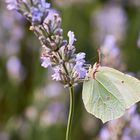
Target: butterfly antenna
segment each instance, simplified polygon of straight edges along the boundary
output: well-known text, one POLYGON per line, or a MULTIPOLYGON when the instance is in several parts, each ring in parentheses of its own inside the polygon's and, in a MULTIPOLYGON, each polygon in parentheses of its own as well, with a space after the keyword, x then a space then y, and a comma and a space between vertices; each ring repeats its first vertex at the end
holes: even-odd
POLYGON ((101 63, 101 53, 100 48, 97 49, 98 55, 98 61, 97 62, 99 66, 101 63))

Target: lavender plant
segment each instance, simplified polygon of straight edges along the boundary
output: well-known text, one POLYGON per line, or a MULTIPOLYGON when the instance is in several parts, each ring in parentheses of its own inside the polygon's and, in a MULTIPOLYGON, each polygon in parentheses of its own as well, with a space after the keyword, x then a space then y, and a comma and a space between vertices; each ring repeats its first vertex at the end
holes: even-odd
POLYGON ((26 18, 31 24, 30 30, 32 30, 35 34, 41 43, 41 66, 45 68, 51 67, 54 72, 52 75, 52 79, 60 82, 64 84, 65 87, 69 87, 70 93, 70 109, 68 123, 67 131, 66 136, 66 140, 70 139, 70 131, 72 123, 72 120, 74 108, 74 95, 73 86, 77 85, 80 82, 86 77, 87 73, 87 71, 85 67, 85 53, 82 52, 78 53, 74 52, 76 51, 74 44, 76 40, 74 33, 70 30, 67 35, 68 35, 69 40, 68 41, 64 39, 63 38, 63 31, 61 27, 61 18, 59 14, 55 9, 51 8, 51 5, 44 0, 7 0, 7 8, 10 10, 15 10, 19 12, 24 16, 26 17, 26 18))
POLYGON ((93 68, 90 67, 87 71, 89 65, 85 64, 85 52, 76 53, 76 49, 74 43, 76 40, 74 33, 70 30, 67 35, 68 37, 68 41, 63 38, 63 30, 61 27, 61 18, 58 11, 52 8, 50 4, 44 0, 6 0, 7 4, 7 8, 10 10, 15 10, 22 14, 31 23, 30 30, 34 32, 41 44, 41 66, 45 68, 51 67, 54 72, 52 75, 52 79, 62 83, 64 86, 69 88, 70 96, 70 108, 67 129, 66 136, 66 140, 70 140, 70 136, 72 124, 73 115, 74 111, 74 86, 81 82, 84 82, 83 89, 83 101, 88 112, 94 115, 99 118, 104 122, 114 119, 118 118, 124 114, 125 110, 135 103, 140 100, 140 82, 135 78, 124 74, 114 69, 107 67, 102 67, 100 64, 100 59, 94 64, 93 68))

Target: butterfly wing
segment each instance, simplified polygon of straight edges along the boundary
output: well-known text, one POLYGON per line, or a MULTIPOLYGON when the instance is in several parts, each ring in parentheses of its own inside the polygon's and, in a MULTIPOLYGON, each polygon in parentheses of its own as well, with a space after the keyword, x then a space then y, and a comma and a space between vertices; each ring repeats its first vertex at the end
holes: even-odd
POLYGON ((119 117, 123 114, 125 110, 125 106, 123 98, 121 96, 120 97, 118 92, 119 92, 116 88, 109 80, 107 82, 106 80, 106 76, 105 78, 102 74, 101 76, 99 71, 98 74, 101 79, 99 82, 98 79, 93 79, 84 82, 83 87, 82 96, 85 107, 88 112, 94 115, 98 118, 99 118, 104 122, 114 119, 118 118, 119 117), (105 80, 106 84, 104 84, 104 82, 105 80))
POLYGON ((83 85, 83 87, 82 96, 85 107, 88 112, 94 115, 98 118, 99 118, 104 122, 114 119, 118 118, 124 114, 125 113, 125 109, 129 108, 132 105, 140 100, 140 81, 133 77, 125 74, 116 70, 112 68, 106 67, 99 67, 98 70, 95 75, 95 79, 90 79, 89 81, 85 81, 83 85))

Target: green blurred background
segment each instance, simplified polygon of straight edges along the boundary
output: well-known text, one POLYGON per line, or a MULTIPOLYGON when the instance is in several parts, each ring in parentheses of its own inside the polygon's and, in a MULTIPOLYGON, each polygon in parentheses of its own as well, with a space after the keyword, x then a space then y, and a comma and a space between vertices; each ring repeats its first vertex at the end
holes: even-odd
MULTIPOLYGON (((64 140, 65 136, 69 104, 69 95, 67 89, 64 89, 62 85, 51 80, 51 70, 42 68, 40 64, 40 44, 34 34, 29 30, 30 24, 21 16, 15 12, 7 11, 4 1, 0 1, 0 140, 64 140)), ((125 72, 129 72, 140 79, 140 0, 63 0, 52 0, 51 2, 53 7, 57 8, 62 18, 62 26, 64 30, 64 35, 66 39, 68 30, 74 31, 77 39, 75 45, 78 53, 82 51, 86 53, 86 57, 87 63, 95 64, 97 57, 97 48, 101 46, 107 46, 108 44, 104 45, 104 40, 111 35, 115 40, 119 55, 114 54, 115 51, 110 51, 108 55, 114 58, 102 64, 114 67, 125 72)), ((72 133, 72 140, 94 140, 99 139, 98 136, 103 125, 101 121, 97 119, 93 116, 87 113, 84 107, 81 96, 81 89, 82 85, 75 88, 75 106, 76 104, 72 133)))

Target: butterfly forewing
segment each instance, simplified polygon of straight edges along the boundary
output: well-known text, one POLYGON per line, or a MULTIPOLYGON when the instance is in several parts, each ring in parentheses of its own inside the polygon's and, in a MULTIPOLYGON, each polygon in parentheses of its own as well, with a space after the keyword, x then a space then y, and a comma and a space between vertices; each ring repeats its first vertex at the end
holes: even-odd
POLYGON ((126 109, 128 108, 135 103, 139 101, 140 101, 140 81, 137 79, 129 75, 123 73, 117 70, 107 67, 100 67, 99 69, 100 73, 103 73, 107 78, 108 79, 110 80, 119 91, 125 102, 126 108, 126 109))

